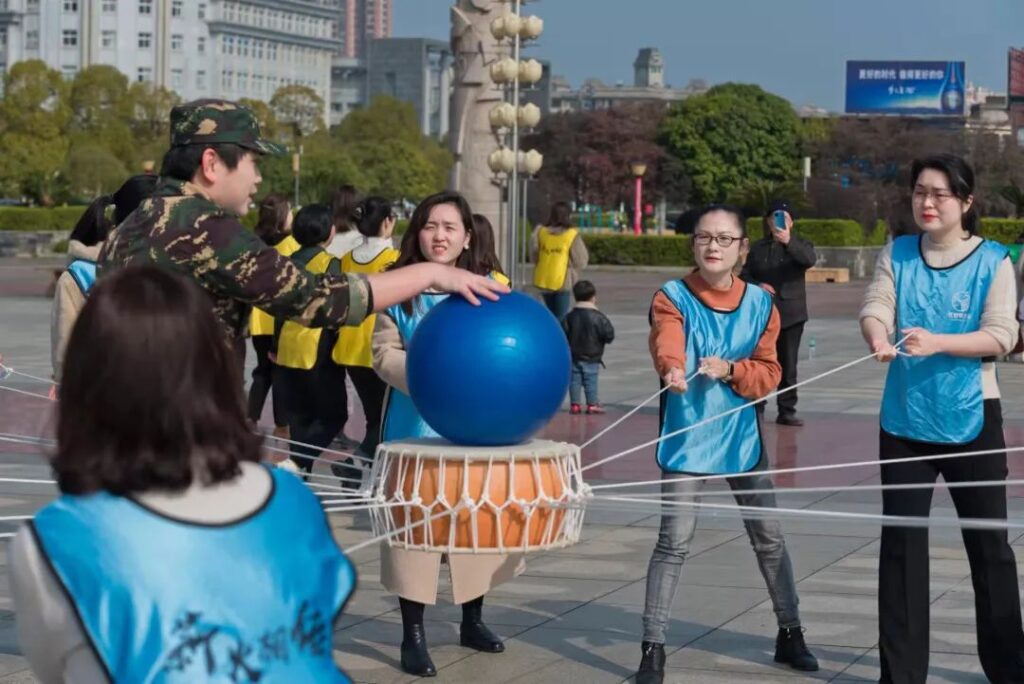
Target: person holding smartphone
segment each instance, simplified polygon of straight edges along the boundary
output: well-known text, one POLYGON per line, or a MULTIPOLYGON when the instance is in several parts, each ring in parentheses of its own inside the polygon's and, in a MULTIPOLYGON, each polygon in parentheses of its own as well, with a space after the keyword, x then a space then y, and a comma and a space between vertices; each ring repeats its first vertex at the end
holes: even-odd
MULTIPOLYGON (((808 314, 806 299, 805 272, 816 263, 816 254, 812 243, 793 234, 793 213, 788 201, 779 199, 770 205, 763 222, 764 238, 753 243, 741 273, 741 278, 749 282, 769 287, 774 291, 775 303, 780 315, 781 327, 776 346, 782 373, 779 389, 786 389, 796 384, 800 342, 808 314)), ((803 425, 803 420, 796 416, 797 391, 789 391, 777 397, 778 414, 776 422, 780 425, 797 427, 803 425)), ((763 411, 763 402, 758 409, 763 411)))

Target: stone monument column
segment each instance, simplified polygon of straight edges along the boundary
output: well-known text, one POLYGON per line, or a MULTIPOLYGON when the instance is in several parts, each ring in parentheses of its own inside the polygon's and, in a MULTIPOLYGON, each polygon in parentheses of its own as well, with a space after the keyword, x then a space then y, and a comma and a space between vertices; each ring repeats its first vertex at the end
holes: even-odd
POLYGON ((491 21, 507 12, 503 0, 458 0, 451 8, 451 43, 454 71, 454 88, 451 101, 449 134, 450 148, 454 158, 449 187, 464 194, 475 212, 487 216, 495 230, 495 244, 503 264, 509 264, 511 255, 507 254, 507 226, 500 215, 501 189, 488 165, 488 155, 501 144, 501 139, 492 131, 489 121, 489 111, 503 100, 502 91, 490 79, 489 64, 507 55, 508 49, 500 46, 490 31, 491 21))

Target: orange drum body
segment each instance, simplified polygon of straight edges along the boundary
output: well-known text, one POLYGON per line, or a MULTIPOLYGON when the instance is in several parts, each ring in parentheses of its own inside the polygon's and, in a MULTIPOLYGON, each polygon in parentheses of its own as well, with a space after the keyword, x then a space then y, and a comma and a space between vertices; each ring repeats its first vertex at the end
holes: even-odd
POLYGON ((375 534, 397 533, 388 541, 394 547, 454 553, 491 553, 522 552, 562 547, 578 541, 582 518, 579 448, 574 445, 538 440, 511 447, 459 447, 437 440, 386 443, 379 446, 374 469, 374 497, 379 506, 371 509, 375 534))

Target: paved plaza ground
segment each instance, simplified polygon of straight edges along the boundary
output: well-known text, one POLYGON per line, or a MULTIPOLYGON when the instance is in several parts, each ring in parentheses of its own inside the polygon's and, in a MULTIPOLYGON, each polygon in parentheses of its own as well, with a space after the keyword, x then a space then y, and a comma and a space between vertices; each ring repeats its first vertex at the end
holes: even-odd
MULTIPOLYGON (((806 638, 822 664, 819 673, 799 674, 772 663, 775 624, 766 590, 737 515, 703 517, 675 601, 667 645, 669 682, 866 682, 879 680, 876 588, 880 526, 874 522, 829 520, 818 517, 785 518, 784 527, 797 578, 806 638)), ((458 645, 459 609, 445 600, 427 610, 427 634, 440 682, 599 683, 628 681, 639 661, 640 620, 647 566, 659 522, 656 509, 627 512, 594 508, 587 513, 582 542, 572 547, 530 557, 526 574, 487 595, 484 619, 507 641, 504 655, 481 655, 458 645)), ((885 369, 870 360, 800 390, 799 410, 808 423, 802 428, 777 428, 772 405, 763 434, 774 468, 869 461, 877 457, 878 410, 885 369)), ((656 287, 674 273, 601 270, 588 274, 598 287, 600 304, 615 324, 618 336, 606 356, 600 391, 611 412, 601 417, 558 415, 542 436, 581 443, 658 389, 647 352, 647 306, 656 287)), ((944 526, 931 531, 931 682, 987 682, 977 662, 970 574, 958 530, 944 526)), ((334 639, 337 660, 356 682, 414 682, 398 668, 401 628, 396 599, 380 587, 378 551, 366 548, 351 557, 358 566, 358 587, 347 607, 334 639)), ((49 301, 44 296, 48 265, 39 261, 0 262, 0 351, 11 366, 34 375, 49 376, 49 301)), ((805 379, 866 354, 854 320, 864 283, 809 285, 811 319, 805 333, 800 374, 805 379), (814 337, 815 358, 809 361, 807 343, 814 337)), ((51 404, 43 400, 0 391, 0 433, 52 434, 51 404)), ((880 513, 877 491, 780 493, 779 506, 799 509, 880 513)), ((35 681, 18 651, 7 577, 0 572, 0 684, 35 681)), ((649 406, 583 452, 585 464, 656 437, 656 411, 649 406)), ((1024 443, 1024 365, 1006 363, 999 368, 1009 444, 1024 443)), ((778 475, 779 488, 843 486, 878 483, 878 468, 874 466, 778 475)), ((591 484, 657 478, 652 448, 587 472, 591 484)), ((54 495, 48 486, 0 484, 0 516, 30 514, 54 495)), ((48 477, 48 472, 32 448, 0 443, 0 477, 48 477)), ((363 514, 334 515, 335 533, 343 546, 369 538, 369 521, 363 514)), ((1024 521, 1024 489, 1010 488, 1011 519, 1024 521)), ((945 489, 936 490, 933 517, 955 516, 945 489)), ((1010 532, 1020 560, 1024 561, 1024 539, 1019 528, 1010 532)), ((6 385, 45 394, 46 386, 9 380, 6 385)), ((1010 455, 1010 478, 1022 477, 1021 457, 1010 455)), ((360 437, 361 421, 356 415, 347 430, 350 437, 360 437)))

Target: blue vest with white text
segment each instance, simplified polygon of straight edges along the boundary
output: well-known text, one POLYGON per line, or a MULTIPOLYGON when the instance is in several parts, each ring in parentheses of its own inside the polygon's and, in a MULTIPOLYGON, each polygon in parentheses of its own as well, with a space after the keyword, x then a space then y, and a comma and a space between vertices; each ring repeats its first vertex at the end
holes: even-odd
MULTIPOLYGON (((881 410, 881 428, 891 435, 915 441, 945 444, 962 444, 974 440, 982 430, 984 419, 981 380, 981 359, 956 357, 946 354, 936 354, 928 357, 897 356, 891 363, 887 375, 881 410)), ((919 236, 903 236, 892 243, 892 263, 896 294, 896 337, 903 338, 902 329, 919 327, 936 334, 965 334, 979 330, 985 301, 997 269, 1008 254, 1006 247, 986 239, 967 257, 955 265, 939 269, 928 266, 922 255, 919 236)))
MULTIPOLYGON (((382 441, 441 437, 426 422, 419 413, 409 395, 389 385, 382 424, 382 441)), ((446 293, 437 294, 427 293, 419 296, 413 301, 411 313, 406 313, 400 304, 393 305, 386 310, 386 314, 392 317, 396 324, 403 342, 403 346, 407 348, 418 325, 425 315, 435 306, 446 299, 450 295, 446 293)))
POLYGON ((333 621, 354 588, 355 570, 334 541, 319 502, 298 479, 282 470, 270 469, 274 487, 266 505, 245 519, 221 525, 189 523, 168 518, 128 498, 104 492, 78 496, 63 495, 36 514, 31 528, 44 555, 72 602, 86 633, 112 683, 160 684, 263 682, 350 682, 332 661, 333 621))
POLYGON ((83 294, 87 294, 96 281, 96 276, 97 266, 95 262, 81 259, 76 259, 68 265, 67 270, 81 290, 83 294))
MULTIPOLYGON (((733 362, 748 359, 753 353, 770 320, 772 305, 771 297, 762 288, 747 285, 737 309, 729 312, 715 310, 707 306, 680 279, 665 284, 661 289, 682 315, 685 336, 686 376, 691 376, 697 370, 701 358, 714 356, 733 362)), ((756 467, 761 457, 762 447, 755 407, 751 406, 728 416, 660 442, 657 448, 657 462, 664 471, 697 474, 722 474, 746 472, 756 467)), ((663 436, 742 405, 750 401, 736 393, 728 383, 698 375, 689 382, 687 392, 680 394, 670 391, 663 395, 661 429, 663 436)))

